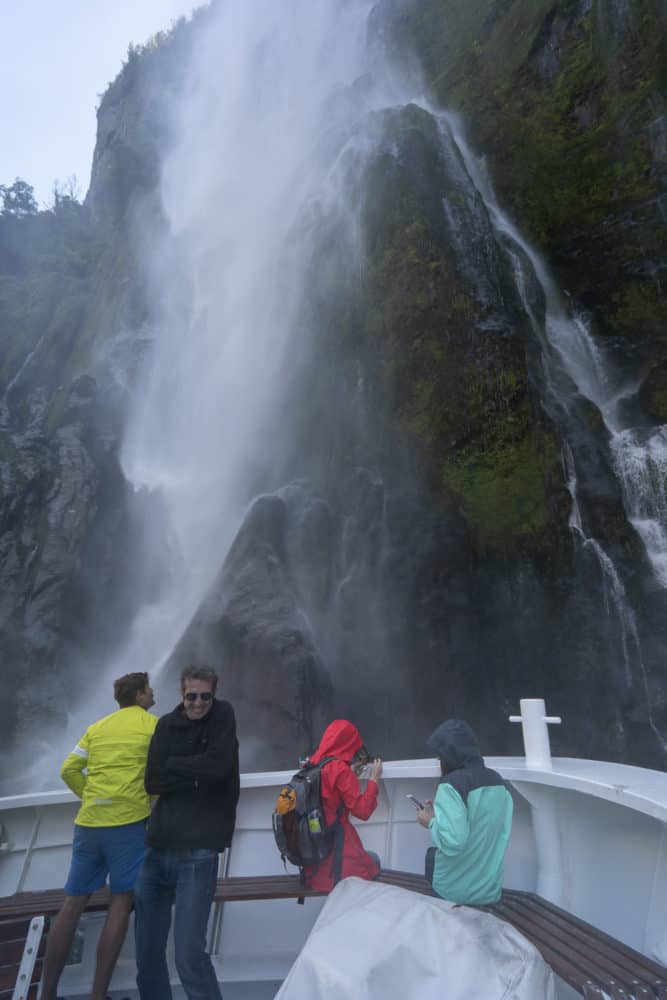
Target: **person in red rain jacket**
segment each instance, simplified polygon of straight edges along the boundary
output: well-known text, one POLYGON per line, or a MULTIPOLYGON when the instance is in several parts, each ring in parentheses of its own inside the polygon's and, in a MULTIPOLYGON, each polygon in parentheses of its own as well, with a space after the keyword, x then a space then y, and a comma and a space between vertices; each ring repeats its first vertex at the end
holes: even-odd
MULTIPOLYGON (((329 825, 335 822, 338 809, 342 805, 340 820, 344 838, 340 878, 354 876, 369 880, 376 878, 379 872, 379 866, 375 858, 365 851, 357 831, 350 822, 349 815, 366 821, 376 809, 378 800, 378 780, 382 772, 382 763, 379 758, 373 762, 366 790, 362 792, 359 781, 351 765, 353 757, 364 745, 357 728, 347 720, 336 720, 327 727, 317 749, 309 758, 310 763, 317 763, 325 757, 336 757, 322 768, 321 775, 320 793, 325 819, 329 825)), ((318 865, 305 867, 304 872, 307 885, 315 889, 328 892, 334 887, 334 852, 318 865)))

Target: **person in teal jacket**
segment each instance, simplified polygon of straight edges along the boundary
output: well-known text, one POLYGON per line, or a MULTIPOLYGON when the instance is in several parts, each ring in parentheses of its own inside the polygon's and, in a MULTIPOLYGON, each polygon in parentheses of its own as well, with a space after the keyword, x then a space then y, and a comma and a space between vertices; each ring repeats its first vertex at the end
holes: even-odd
POLYGON ((497 772, 485 766, 475 734, 465 721, 450 719, 440 725, 430 736, 427 746, 440 758, 442 778, 433 802, 429 801, 416 813, 419 823, 430 830, 433 845, 426 853, 426 873, 434 890, 440 897, 459 904, 486 905, 499 900, 502 892, 505 854, 511 831, 513 811, 513 800, 506 784, 497 772))

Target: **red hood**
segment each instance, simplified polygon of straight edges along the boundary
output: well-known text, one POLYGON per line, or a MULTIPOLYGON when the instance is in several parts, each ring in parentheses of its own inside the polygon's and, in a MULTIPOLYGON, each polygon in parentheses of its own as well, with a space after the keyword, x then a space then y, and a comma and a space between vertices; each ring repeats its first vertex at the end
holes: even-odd
POLYGON ((334 756, 343 760, 349 764, 357 750, 361 747, 363 742, 357 728, 350 722, 346 720, 336 720, 327 727, 317 749, 310 757, 311 763, 318 763, 323 757, 334 756))

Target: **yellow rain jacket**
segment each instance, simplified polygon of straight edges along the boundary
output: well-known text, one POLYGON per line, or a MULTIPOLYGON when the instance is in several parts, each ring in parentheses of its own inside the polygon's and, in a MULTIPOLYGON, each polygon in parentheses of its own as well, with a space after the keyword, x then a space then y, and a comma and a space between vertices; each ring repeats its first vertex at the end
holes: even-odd
POLYGON ((76 824, 89 827, 117 826, 138 822, 150 813, 150 799, 144 788, 144 775, 149 744, 158 720, 138 705, 120 709, 92 724, 86 731, 83 737, 64 761, 61 770, 61 778, 75 794, 82 799, 82 805, 75 819, 76 824))

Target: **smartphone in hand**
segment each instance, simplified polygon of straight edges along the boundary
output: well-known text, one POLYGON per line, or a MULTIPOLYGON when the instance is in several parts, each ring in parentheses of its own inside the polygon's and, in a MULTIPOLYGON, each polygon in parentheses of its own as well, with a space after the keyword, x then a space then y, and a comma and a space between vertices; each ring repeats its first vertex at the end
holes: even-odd
POLYGON ((411 800, 417 809, 423 809, 424 807, 422 803, 412 794, 408 793, 406 797, 411 800))

